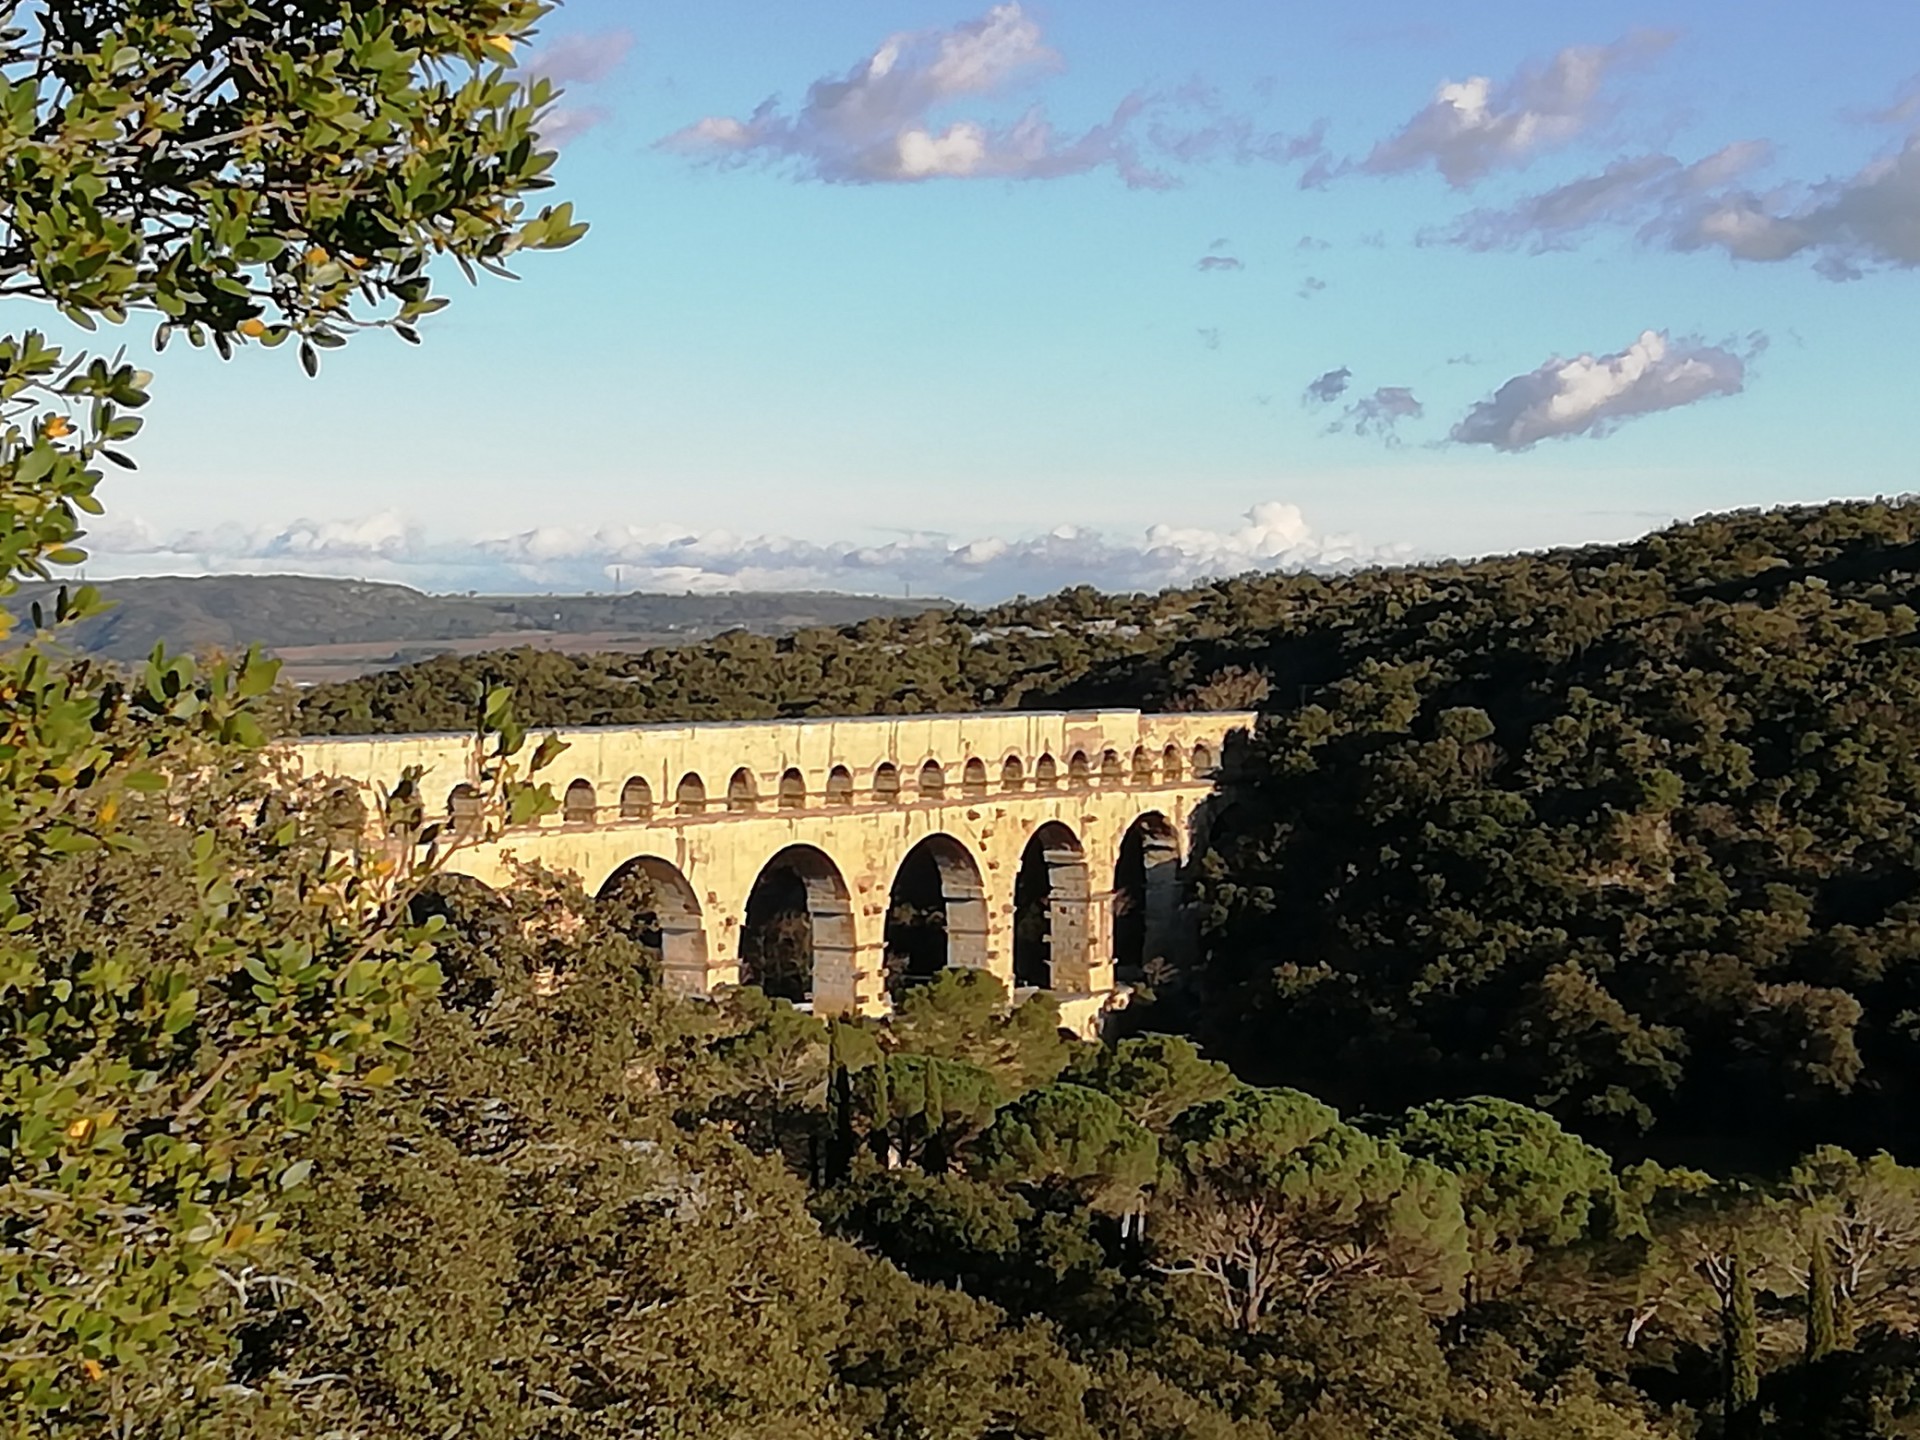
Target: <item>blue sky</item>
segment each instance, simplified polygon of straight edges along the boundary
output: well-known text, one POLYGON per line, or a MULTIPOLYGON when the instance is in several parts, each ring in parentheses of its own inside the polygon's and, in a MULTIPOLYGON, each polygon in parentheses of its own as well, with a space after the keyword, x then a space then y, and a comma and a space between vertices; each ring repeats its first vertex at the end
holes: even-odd
POLYGON ((1920 489, 1913 316, 1920 296, 1920 20, 1906 3, 1432 7, 1058 1, 992 6, 904 3, 660 5, 570 0, 527 61, 566 82, 559 187, 595 228, 574 250, 526 260, 523 282, 460 289, 419 350, 367 336, 306 381, 287 353, 166 353, 138 474, 112 480, 89 574, 285 569, 397 579, 431 589, 838 588, 990 598, 1084 581, 1124 589, 1261 566, 1325 566, 1626 537, 1703 510, 1920 489))

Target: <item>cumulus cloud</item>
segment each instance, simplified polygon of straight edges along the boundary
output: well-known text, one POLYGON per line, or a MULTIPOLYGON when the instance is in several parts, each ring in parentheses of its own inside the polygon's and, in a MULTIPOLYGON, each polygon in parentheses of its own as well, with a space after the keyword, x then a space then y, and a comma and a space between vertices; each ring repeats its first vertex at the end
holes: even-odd
POLYGON ((140 518, 104 520, 90 531, 86 548, 96 556, 221 556, 270 567, 281 562, 297 567, 310 563, 403 564, 424 545, 423 533, 395 512, 386 511, 348 520, 320 521, 301 519, 282 527, 266 529, 229 524, 162 535, 140 518))
POLYGON ((434 539, 392 515, 251 530, 235 526, 165 535, 137 522, 99 530, 87 538, 90 578, 163 573, 301 573, 392 580, 429 590, 510 593, 627 589, 671 592, 800 589, 939 595, 982 603, 1086 582, 1110 590, 1148 589, 1255 570, 1339 570, 1412 558, 1410 548, 1317 532, 1295 505, 1273 502, 1254 506, 1238 524, 1219 529, 1160 523, 1132 542, 1071 525, 1038 536, 959 538, 917 533, 872 546, 655 526, 544 527, 478 540, 434 539))
POLYGON ((569 98, 608 79, 623 65, 635 42, 633 32, 618 28, 609 30, 565 36, 531 54, 521 67, 528 78, 544 78, 569 93, 542 115, 539 126, 540 138, 559 147, 606 122, 613 112, 604 105, 582 104, 569 98))
POLYGON ((1676 218, 1669 228, 1671 243, 1680 250, 1719 249, 1737 260, 1777 262, 1810 255, 1828 278, 1854 279, 1873 267, 1920 268, 1920 133, 1915 133, 1894 153, 1875 160, 1853 175, 1813 186, 1798 203, 1785 203, 1780 196, 1733 190, 1676 218))
POLYGON ((1603 90, 1611 73, 1659 54, 1676 38, 1668 31, 1638 31, 1609 46, 1574 46, 1561 50, 1545 67, 1524 70, 1500 86, 1486 75, 1440 85, 1433 100, 1392 136, 1376 145, 1358 168, 1371 174, 1396 174, 1432 167, 1457 189, 1472 185, 1492 170, 1526 165, 1540 152, 1570 143, 1607 112, 1603 90))
POLYGON ((1502 451, 1523 451, 1543 440, 1580 434, 1605 435, 1630 418, 1688 405, 1707 398, 1740 393, 1744 387, 1747 358, 1723 348, 1696 342, 1674 342, 1664 333, 1649 330, 1622 352, 1597 357, 1587 353, 1571 360, 1555 357, 1531 372, 1510 379, 1489 398, 1476 404, 1452 430, 1450 439, 1460 444, 1483 444, 1502 451))
POLYGON ((1239 258, 1228 255, 1210 254, 1202 257, 1196 262, 1196 268, 1203 272, 1230 272, 1243 270, 1245 266, 1239 258))
MULTIPOLYGON (((1643 242, 1685 252, 1717 250, 1738 261, 1766 264, 1809 258, 1818 272, 1837 280, 1857 279, 1873 268, 1920 269, 1920 129, 1911 128, 1901 144, 1849 174, 1820 181, 1755 188, 1752 173, 1773 162, 1773 147, 1764 140, 1739 141, 1689 165, 1664 153, 1622 158, 1600 172, 1526 198, 1510 208, 1474 211, 1448 228, 1423 234, 1422 243, 1453 243, 1484 250, 1525 245, 1537 250, 1566 247, 1586 232, 1601 227, 1636 227, 1643 242)), ((1920 126, 1920 88, 1910 86, 1887 106, 1869 114, 1873 122, 1920 126)))
POLYGON ((785 114, 776 99, 767 99, 746 118, 708 116, 664 139, 663 146, 715 162, 760 160, 790 164, 804 177, 836 183, 888 183, 967 178, 1051 178, 1111 167, 1131 185, 1152 188, 1171 182, 1142 165, 1128 133, 1144 102, 1137 94, 1122 101, 1108 120, 1076 136, 1060 135, 1039 105, 1004 125, 973 118, 944 120, 935 115, 956 102, 983 99, 1060 66, 1059 56, 1045 43, 1039 25, 1016 3, 995 4, 983 17, 942 31, 896 33, 840 77, 815 81, 798 110, 785 114))
POLYGON ((1303 397, 1303 403, 1329 403, 1341 397, 1347 391, 1352 375, 1351 368, 1343 366, 1323 373, 1307 385, 1303 397))

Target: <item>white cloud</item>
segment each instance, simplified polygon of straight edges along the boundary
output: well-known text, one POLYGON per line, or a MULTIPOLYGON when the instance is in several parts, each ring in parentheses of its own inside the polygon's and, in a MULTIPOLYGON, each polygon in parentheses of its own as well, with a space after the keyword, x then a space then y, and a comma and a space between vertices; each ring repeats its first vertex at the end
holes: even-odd
POLYGON ((1638 31, 1609 46, 1574 46, 1561 50, 1545 68, 1524 70, 1501 86, 1485 75, 1440 85, 1433 100, 1392 136, 1377 145, 1358 168, 1372 174, 1402 173, 1433 166, 1452 186, 1466 188, 1494 169, 1524 166, 1540 152, 1570 143, 1604 114, 1603 88, 1610 71, 1647 59, 1665 49, 1675 37, 1669 32, 1638 31))
POLYGON ((1123 100, 1109 119, 1077 136, 1061 136, 1038 105, 1007 124, 972 118, 947 119, 940 112, 955 102, 991 97, 1022 81, 1060 68, 1060 58, 1044 41, 1039 26, 1016 2, 994 5, 984 16, 943 31, 894 34, 841 78, 815 81, 798 111, 786 115, 774 98, 764 102, 747 118, 708 116, 664 139, 663 146, 713 161, 787 161, 806 177, 838 183, 885 183, 967 178, 1050 178, 1112 167, 1131 185, 1154 188, 1171 182, 1141 165, 1127 132, 1142 106, 1138 96, 1123 100))
POLYGON ((1809 254, 1816 256, 1819 270, 1833 279, 1853 279, 1872 266, 1920 267, 1920 133, 1915 133, 1896 152, 1873 161, 1852 176, 1815 185, 1798 204, 1784 203, 1781 197, 1738 191, 1725 194, 1673 221, 1670 241, 1681 250, 1719 248, 1737 260, 1778 262, 1809 254))
MULTIPOLYGON (((632 32, 622 27, 609 30, 565 36, 531 54, 521 67, 528 78, 545 78, 571 95, 607 80, 623 65, 636 40, 632 32)), ((613 111, 604 105, 571 103, 564 97, 541 116, 538 129, 542 141, 560 147, 610 120, 613 111)))
POLYGON ((1464 444, 1484 444, 1503 451, 1522 451, 1545 439, 1583 434, 1605 435, 1629 418, 1684 406, 1713 396, 1739 394, 1744 387, 1746 358, 1726 349, 1695 342, 1673 343, 1664 332, 1647 331, 1622 352, 1596 357, 1588 353, 1571 360, 1553 358, 1533 371, 1510 379, 1490 398, 1476 404, 1451 432, 1451 440, 1464 444))
POLYGON ((593 84, 606 80, 623 65, 635 43, 634 33, 623 28, 566 35, 530 55, 523 68, 531 75, 546 78, 556 85, 593 84))
MULTIPOLYGON (((1873 268, 1920 269, 1920 130, 1911 130, 1899 146, 1850 174, 1814 184, 1781 184, 1766 190, 1751 188, 1750 175, 1773 160, 1773 146, 1762 140, 1740 141, 1687 166, 1668 154, 1622 158, 1600 172, 1527 198, 1510 208, 1473 211, 1448 228, 1423 234, 1422 243, 1444 242, 1485 250, 1525 244, 1537 251, 1565 247, 1589 230, 1605 226, 1636 226, 1643 241, 1681 251, 1717 250, 1738 261, 1768 264, 1809 257, 1819 272, 1833 279, 1854 280, 1873 268)), ((1869 113, 1874 122, 1912 126, 1920 122, 1920 81, 1884 108, 1869 113)))
POLYGON ((1410 548, 1315 532, 1295 505, 1273 502, 1254 506, 1241 523, 1221 529, 1160 523, 1132 542, 1073 525, 1022 538, 911 534, 877 544, 830 543, 721 531, 691 532, 656 526, 544 527, 478 540, 431 538, 393 514, 254 530, 233 526, 163 536, 140 522, 101 527, 82 543, 92 553, 84 572, 91 578, 167 573, 303 573, 398 581, 428 590, 514 593, 597 590, 703 591, 825 589, 896 594, 909 585, 914 593, 983 602, 1086 583, 1111 590, 1149 589, 1252 570, 1336 570, 1410 559, 1410 548))
POLYGON ((1535 252, 1564 248, 1597 226, 1642 224, 1656 229, 1661 216, 1699 204, 1702 196, 1771 161, 1773 148, 1765 141, 1740 141, 1688 166, 1670 155, 1654 154, 1619 159, 1598 172, 1525 198, 1510 208, 1475 210, 1444 230, 1423 232, 1420 243, 1454 243, 1483 251, 1526 244, 1535 252))

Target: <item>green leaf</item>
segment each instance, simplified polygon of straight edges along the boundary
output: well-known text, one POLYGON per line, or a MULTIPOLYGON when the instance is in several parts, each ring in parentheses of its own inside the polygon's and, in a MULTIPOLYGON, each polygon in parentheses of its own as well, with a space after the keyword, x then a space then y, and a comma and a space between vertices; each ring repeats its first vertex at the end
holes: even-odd
POLYGON ((570 748, 569 743, 560 740, 557 735, 550 733, 540 741, 529 761, 529 773, 536 773, 548 767, 562 754, 570 748))

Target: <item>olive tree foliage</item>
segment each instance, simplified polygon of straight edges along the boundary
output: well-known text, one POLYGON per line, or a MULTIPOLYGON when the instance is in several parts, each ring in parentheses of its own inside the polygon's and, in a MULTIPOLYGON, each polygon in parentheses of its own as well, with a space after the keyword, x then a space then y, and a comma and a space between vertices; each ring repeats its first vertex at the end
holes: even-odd
MULTIPOLYGON (((156 1360, 181 1345, 184 1319, 232 1296, 234 1276, 276 1236, 281 1203, 306 1177, 277 1144, 343 1096, 387 1083, 406 1058, 409 1007, 435 984, 429 929, 406 923, 407 897, 449 851, 406 784, 379 802, 384 840, 342 845, 326 799, 273 770, 258 751, 275 668, 255 655, 205 670, 159 653, 133 678, 62 658, 56 644, 37 639, 0 657, 0 1366, 0 1414, 13 1434, 101 1433, 156 1360)), ((384 325, 410 341, 434 309, 433 261, 498 272, 517 250, 561 247, 581 234, 567 207, 528 210, 552 162, 535 131, 549 88, 513 79, 509 56, 548 7, 534 0, 421 0, 402 6, 209 0, 0 0, 0 295, 41 300, 87 330, 147 312, 169 337, 218 348, 294 343, 307 370, 357 330, 384 325)), ((70 356, 31 331, 0 342, 0 591, 85 557, 75 545, 107 463, 128 467, 151 377, 117 357, 70 356)), ((551 801, 514 775, 523 738, 499 692, 481 706, 476 772, 498 821, 530 818, 551 801)), ((98 597, 82 588, 37 620, 57 625, 98 610, 98 597)))

